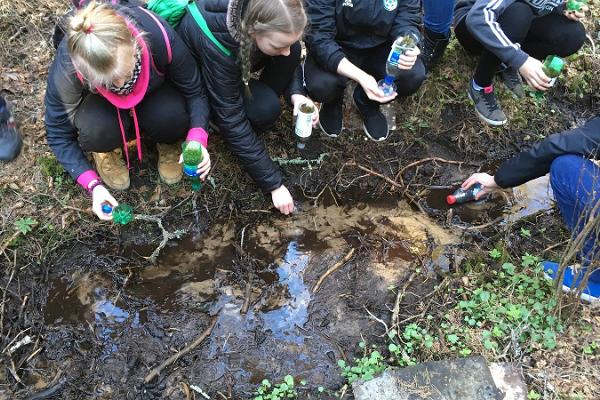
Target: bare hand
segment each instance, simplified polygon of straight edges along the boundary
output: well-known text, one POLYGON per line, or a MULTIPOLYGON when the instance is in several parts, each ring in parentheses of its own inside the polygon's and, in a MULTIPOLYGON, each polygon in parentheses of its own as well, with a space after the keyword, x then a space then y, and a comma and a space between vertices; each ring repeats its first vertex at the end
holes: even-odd
POLYGON ((581 11, 573 11, 565 10, 564 12, 564 16, 569 19, 577 22, 581 21, 586 18, 585 17, 585 13, 590 9, 585 5, 579 10, 581 11))
POLYGON ((98 185, 93 189, 92 194, 92 208, 93 212, 97 215, 100 220, 109 221, 113 219, 112 214, 105 214, 102 209, 102 205, 106 204, 110 204, 113 209, 119 204, 103 185, 98 185))
POLYGON ((293 199, 290 193, 286 187, 283 185, 276 189, 271 192, 272 200, 274 207, 278 209, 283 215, 288 215, 294 212, 294 204, 293 199))
POLYGON ((359 82, 359 83, 367 95, 370 100, 376 101, 380 103, 387 103, 393 100, 397 95, 397 93, 393 93, 393 94, 389 96, 385 96, 384 92, 379 88, 378 83, 373 76, 366 74, 365 75, 359 82))
MULTIPOLYGON (((211 162, 210 155, 207 150, 203 145, 202 147, 202 154, 203 158, 200 164, 198 164, 196 172, 198 175, 200 180, 204 181, 208 175, 210 171, 211 167, 211 162)), ((181 154, 178 162, 181 164, 183 163, 183 154, 181 154)))
POLYGON ((551 78, 546 75, 543 70, 543 64, 538 60, 532 57, 528 57, 527 61, 519 68, 519 71, 528 84, 528 85, 537 90, 544 91, 548 90, 552 86, 551 82, 551 78))
POLYGON ((495 190, 499 189, 499 187, 496 183, 494 177, 486 173, 475 173, 465 180, 461 186, 463 189, 467 189, 473 185, 478 183, 482 185, 483 189, 477 194, 476 199, 477 201, 485 195, 495 190))
POLYGON ((291 100, 293 105, 293 116, 295 117, 298 115, 299 109, 303 104, 308 104, 313 106, 314 111, 312 115, 312 125, 316 128, 319 121, 319 111, 312 100, 309 98, 300 94, 295 94, 291 96, 291 100))
POLYGON ((398 64, 398 68, 402 70, 408 70, 412 69, 416 62, 418 57, 421 53, 420 48, 416 47, 407 51, 399 57, 398 64))

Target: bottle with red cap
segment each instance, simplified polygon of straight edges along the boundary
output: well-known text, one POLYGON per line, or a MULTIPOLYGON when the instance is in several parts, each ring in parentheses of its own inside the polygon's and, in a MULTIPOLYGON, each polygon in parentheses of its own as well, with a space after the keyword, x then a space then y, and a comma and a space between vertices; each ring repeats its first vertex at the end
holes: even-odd
POLYGON ((483 190, 483 186, 479 183, 477 183, 466 189, 460 188, 452 194, 447 196, 446 199, 447 204, 451 205, 456 204, 460 204, 476 200, 477 194, 483 190))

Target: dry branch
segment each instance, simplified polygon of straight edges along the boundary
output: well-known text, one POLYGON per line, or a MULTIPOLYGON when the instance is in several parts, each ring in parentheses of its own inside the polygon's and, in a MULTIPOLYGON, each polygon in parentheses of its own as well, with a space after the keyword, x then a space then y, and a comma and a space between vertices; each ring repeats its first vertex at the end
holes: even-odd
POLYGON ((155 368, 148 373, 144 379, 144 383, 147 384, 157 377, 162 371, 164 369, 169 366, 175 362, 180 358, 193 350, 201 344, 206 338, 210 336, 215 326, 218 319, 218 315, 212 319, 210 324, 206 330, 196 339, 190 344, 180 351, 172 356, 155 368))
POLYGON ((338 269, 349 261, 353 255, 355 250, 353 247, 346 255, 343 259, 339 261, 330 268, 322 275, 314 286, 313 287, 311 292, 316 293, 326 278, 338 269))

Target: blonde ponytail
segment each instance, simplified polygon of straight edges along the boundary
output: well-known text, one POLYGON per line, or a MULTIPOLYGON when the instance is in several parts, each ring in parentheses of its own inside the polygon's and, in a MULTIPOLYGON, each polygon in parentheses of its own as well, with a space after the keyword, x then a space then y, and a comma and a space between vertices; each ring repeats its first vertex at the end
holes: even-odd
POLYGON ((135 44, 135 39, 128 28, 126 19, 119 15, 111 6, 92 1, 84 8, 76 12, 69 22, 67 34, 67 46, 72 59, 76 67, 92 86, 107 86, 117 77, 122 76, 124 72, 119 70, 118 49, 124 46, 131 46, 132 55, 134 54, 135 44))
POLYGON ((249 95, 249 83, 251 75, 251 55, 254 44, 251 35, 257 35, 273 32, 279 32, 288 34, 292 34, 301 32, 305 29, 307 22, 307 17, 303 5, 302 0, 250 0, 246 11, 241 23, 241 33, 239 55, 243 83, 249 95))

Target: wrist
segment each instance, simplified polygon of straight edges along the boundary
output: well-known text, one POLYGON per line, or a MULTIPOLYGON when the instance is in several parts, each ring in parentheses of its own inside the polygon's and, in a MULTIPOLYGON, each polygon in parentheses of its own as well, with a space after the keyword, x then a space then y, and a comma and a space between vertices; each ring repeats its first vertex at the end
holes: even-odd
POLYGON ((103 187, 102 181, 98 180, 91 183, 88 188, 88 192, 93 195, 95 190, 100 187, 103 187))

